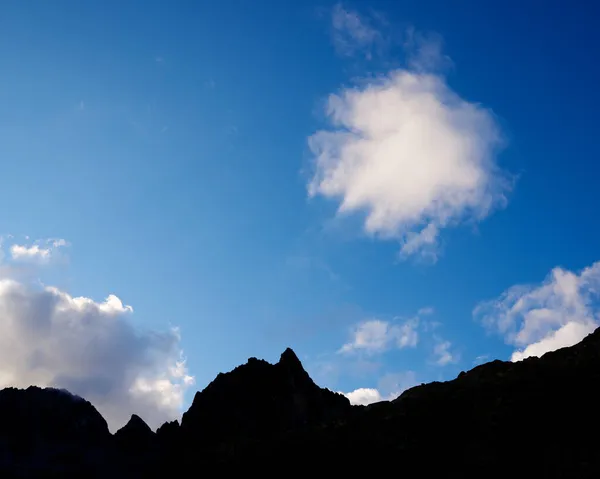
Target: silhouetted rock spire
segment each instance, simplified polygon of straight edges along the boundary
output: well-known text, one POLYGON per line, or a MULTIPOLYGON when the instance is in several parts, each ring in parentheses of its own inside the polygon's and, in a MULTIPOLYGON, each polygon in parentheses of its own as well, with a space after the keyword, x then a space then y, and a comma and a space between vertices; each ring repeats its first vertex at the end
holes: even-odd
POLYGON ((303 369, 303 367, 299 359, 295 353, 292 349, 288 347, 280 356, 279 364, 285 364, 291 367, 303 369))
POLYGON ((138 440, 145 439, 152 436, 154 434, 150 427, 137 415, 133 414, 127 424, 120 429, 114 435, 119 438, 121 437, 125 437, 129 440, 138 440))
POLYGON ((274 365, 262 360, 250 358, 246 364, 239 366, 229 373, 221 374, 201 392, 197 393, 189 410, 183 415, 182 427, 185 432, 203 440, 221 441, 234 437, 267 437, 300 427, 305 427, 345 413, 350 407, 348 400, 343 396, 318 387, 307 374, 298 358, 292 349, 288 348, 282 354, 278 363, 274 365))

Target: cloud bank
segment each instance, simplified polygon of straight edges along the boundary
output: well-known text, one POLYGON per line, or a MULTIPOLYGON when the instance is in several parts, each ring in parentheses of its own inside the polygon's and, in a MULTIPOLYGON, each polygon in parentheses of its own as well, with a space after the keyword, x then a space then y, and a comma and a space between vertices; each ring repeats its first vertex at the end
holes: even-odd
MULTIPOLYGON (((314 156, 314 171, 308 185, 309 197, 321 196, 339 202, 338 215, 364 214, 363 231, 372 236, 400 241, 402 258, 417 254, 433 260, 437 258, 440 232, 445 228, 466 222, 479 222, 507 201, 505 194, 510 186, 507 175, 496 164, 496 154, 502 141, 500 130, 492 112, 479 104, 467 101, 452 90, 443 76, 430 72, 442 62, 450 61, 440 53, 439 37, 418 35, 412 31, 406 43, 408 67, 393 70, 374 79, 363 80, 353 87, 344 88, 328 97, 326 109, 329 128, 318 131, 308 138, 309 147, 314 156)), ((372 44, 374 34, 368 29, 347 26, 344 31, 358 31, 353 37, 372 44)), ((355 13, 344 12, 344 24, 362 25, 355 13)))
POLYGON ((497 299, 480 303, 474 310, 473 314, 487 329, 502 335, 507 343, 517 347, 511 357, 511 361, 518 361, 531 356, 539 357, 547 352, 576 344, 599 326, 600 261, 576 273, 556 267, 540 285, 519 285, 509 288, 497 299))
POLYGON ((112 431, 124 425, 132 413, 138 414, 153 428, 180 415, 184 392, 194 381, 188 373, 179 345, 179 335, 177 330, 162 332, 136 330, 127 319, 133 312, 131 306, 124 305, 118 297, 111 295, 102 303, 83 297, 73 297, 57 288, 29 285, 10 279, 0 279, 0 388, 9 386, 24 387, 34 385, 63 388, 92 402, 107 421, 112 431))

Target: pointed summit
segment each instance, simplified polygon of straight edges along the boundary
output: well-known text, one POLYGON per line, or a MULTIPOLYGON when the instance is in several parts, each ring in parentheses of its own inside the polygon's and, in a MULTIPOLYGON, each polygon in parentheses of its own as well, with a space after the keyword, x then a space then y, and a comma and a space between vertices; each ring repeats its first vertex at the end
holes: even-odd
POLYGON ((237 367, 230 372, 218 375, 205 389, 197 393, 189 410, 183 415, 181 427, 184 434, 193 436, 194 441, 207 445, 230 441, 234 438, 250 437, 263 439, 286 432, 324 423, 333 418, 342 417, 350 406, 349 401, 343 396, 321 388, 314 383, 303 367, 301 362, 293 350, 287 347, 276 364, 272 364, 260 359, 250 358, 247 363, 237 367))
POLYGON ((149 427, 141 417, 136 414, 132 414, 131 418, 130 419, 125 427, 130 426, 128 427, 147 431, 151 431, 150 427, 149 427))
POLYGON ((282 379, 293 385, 293 389, 300 387, 301 389, 310 390, 314 388, 318 388, 305 370, 301 362, 293 350, 288 347, 281 355, 279 362, 274 367, 283 373, 282 379))
POLYGON ((148 425, 144 422, 142 418, 135 414, 133 414, 127 424, 120 429, 115 433, 115 437, 120 440, 131 441, 148 440, 155 435, 154 433, 148 425))
POLYGON ((288 347, 280 356, 279 364, 289 365, 287 366, 295 368, 293 369, 299 368, 303 370, 304 369, 299 359, 295 353, 292 349, 288 347))

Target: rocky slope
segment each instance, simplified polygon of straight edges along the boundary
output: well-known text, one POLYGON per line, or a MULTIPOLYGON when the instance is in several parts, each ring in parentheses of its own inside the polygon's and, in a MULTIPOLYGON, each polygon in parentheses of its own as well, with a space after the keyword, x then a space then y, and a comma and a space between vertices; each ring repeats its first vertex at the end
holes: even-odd
POLYGON ((90 403, 63 391, 36 388, 0 390, 0 472, 3 477, 93 477, 153 477, 159 474, 261 473, 266 474, 384 474, 513 477, 597 477, 600 472, 598 428, 600 424, 600 329, 577 345, 517 363, 497 361, 481 365, 451 381, 418 386, 405 392, 398 399, 365 407, 350 406, 345 396, 318 387, 310 378, 291 349, 285 351, 276 365, 253 358, 229 373, 221 374, 195 397, 181 424, 176 421, 161 426, 154 434, 138 415, 114 435, 109 434, 104 420, 90 403))
POLYGON ((37 477, 41 475, 75 475, 102 465, 107 455, 111 437, 105 420, 91 403, 66 391, 50 388, 43 389, 33 386, 24 390, 13 388, 8 388, 0 391, 0 477, 8 477, 16 475, 23 477, 37 477))

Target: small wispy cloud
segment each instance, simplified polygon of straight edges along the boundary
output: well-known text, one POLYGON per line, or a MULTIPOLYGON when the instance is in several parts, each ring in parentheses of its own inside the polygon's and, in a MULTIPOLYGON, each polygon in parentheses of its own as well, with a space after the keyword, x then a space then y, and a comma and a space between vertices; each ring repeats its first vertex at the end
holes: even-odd
POLYGON ((29 259, 36 258, 46 260, 49 258, 51 249, 47 248, 43 248, 38 245, 27 246, 21 245, 12 245, 10 250, 12 255, 13 259, 29 259))
POLYGON ((443 37, 435 32, 423 32, 419 31, 413 27, 409 27, 406 31, 403 47, 408 68, 416 72, 428 72, 443 71, 452 67, 453 63, 452 59, 447 55, 443 53, 443 37))
POLYGON ((1 264, 4 259, 5 255, 4 250, 4 244, 6 240, 9 235, 0 235, 0 262, 1 264))
POLYGON ((490 355, 489 354, 485 354, 476 356, 473 361, 473 365, 479 365, 484 363, 488 361, 490 357, 490 355))
POLYGON ((447 340, 438 339, 435 344, 433 350, 433 354, 435 358, 435 363, 439 366, 445 366, 449 364, 458 362, 459 358, 458 354, 450 349, 453 347, 451 342, 447 340))
POLYGON ((369 354, 382 352, 387 350, 391 347, 395 347, 400 349, 408 347, 415 347, 418 342, 418 334, 417 330, 418 322, 418 318, 414 318, 399 324, 394 324, 390 322, 377 319, 373 319, 367 320, 357 325, 352 332, 352 337, 351 341, 345 344, 340 348, 339 353, 349 353, 359 351, 369 354))
POLYGON ((416 375, 413 371, 408 371, 399 373, 389 373, 380 378, 376 388, 359 388, 347 393, 343 393, 349 400, 352 405, 367 405, 382 401, 389 401, 394 399, 401 395, 406 390, 418 384, 417 382, 416 375))
POLYGON ((382 353, 392 349, 415 348, 419 343, 422 333, 427 337, 435 339, 436 345, 443 341, 438 334, 433 333, 442 325, 439 321, 435 321, 430 317, 436 313, 433 307, 428 306, 419 309, 416 315, 407 318, 397 317, 390 321, 376 318, 366 319, 355 324, 350 331, 350 340, 337 351, 338 354, 363 353, 370 355, 382 353))
POLYGON ((380 32, 373 24, 376 19, 360 15, 358 12, 345 8, 340 2, 333 7, 331 12, 332 32, 333 43, 336 50, 341 56, 353 56, 359 54, 364 55, 367 59, 371 59, 374 50, 381 47, 384 42, 384 39, 380 32))
MULTIPOLYGON (((337 357, 342 361, 360 358, 370 361, 374 358, 379 358, 389 351, 409 348, 413 349, 420 345, 426 348, 426 357, 433 358, 428 360, 430 365, 445 366, 459 362, 460 354, 451 342, 440 335, 438 331, 442 323, 432 321, 430 317, 435 313, 433 307, 424 307, 419 310, 417 315, 408 319, 402 319, 398 318, 392 321, 384 321, 380 319, 371 319, 360 322, 351 329, 351 340, 344 344, 337 352, 337 357)), ((396 398, 405 390, 417 384, 415 373, 410 371, 400 373, 383 375, 379 380, 376 387, 361 387, 344 394, 348 397, 352 404, 360 404, 364 405, 384 400, 390 400, 396 398)), ((367 375, 371 378, 379 368, 385 365, 384 361, 367 375)))
POLYGON ((28 245, 24 244, 12 244, 10 247, 10 253, 13 260, 20 261, 35 261, 44 263, 49 261, 56 253, 59 248, 69 247, 69 243, 63 239, 52 239, 40 240, 28 245))
POLYGON ((559 267, 553 269, 540 284, 512 286, 496 299, 482 302, 476 306, 473 312, 474 318, 482 323, 489 331, 493 331, 503 336, 506 343, 517 347, 511 357, 511 361, 517 361, 533 356, 539 357, 547 352, 576 344, 600 325, 600 261, 576 273, 559 267))

